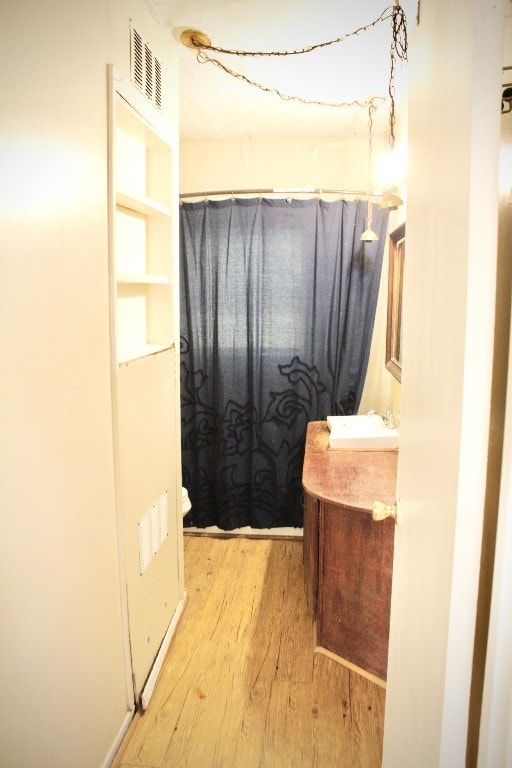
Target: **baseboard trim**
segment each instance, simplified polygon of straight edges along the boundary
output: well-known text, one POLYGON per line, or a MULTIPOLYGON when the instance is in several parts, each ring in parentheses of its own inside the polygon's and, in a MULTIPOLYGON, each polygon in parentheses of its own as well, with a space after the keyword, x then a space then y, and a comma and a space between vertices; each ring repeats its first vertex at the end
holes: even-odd
POLYGON ((185 534, 218 536, 219 537, 228 537, 243 536, 251 538, 282 538, 303 539, 303 528, 284 527, 265 529, 256 529, 249 526, 226 531, 216 526, 210 526, 205 528, 188 527, 184 527, 183 532, 185 534))
POLYGON ((117 734, 110 748, 101 764, 100 768, 110 768, 119 750, 132 722, 135 712, 135 707, 128 710, 124 718, 117 734))
POLYGON ((140 696, 140 705, 142 710, 146 709, 153 693, 159 675, 168 649, 173 636, 184 609, 186 601, 186 590, 184 596, 179 603, 166 632, 152 667, 140 696))
POLYGON ((321 646, 315 646, 314 652, 322 653, 333 660, 341 664, 382 688, 386 690, 386 681, 369 672, 347 660, 333 652, 321 646))

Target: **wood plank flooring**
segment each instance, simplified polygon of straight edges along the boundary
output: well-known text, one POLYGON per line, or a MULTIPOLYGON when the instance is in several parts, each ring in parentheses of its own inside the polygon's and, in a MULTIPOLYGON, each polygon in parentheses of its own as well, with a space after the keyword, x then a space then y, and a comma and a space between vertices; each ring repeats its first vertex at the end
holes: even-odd
POLYGON ((314 653, 314 628, 306 605, 302 566, 302 542, 298 540, 223 538, 185 536, 185 568, 188 602, 172 642, 152 699, 146 712, 135 718, 130 732, 113 764, 113 768, 378 768, 381 764, 385 691, 321 653, 314 653))

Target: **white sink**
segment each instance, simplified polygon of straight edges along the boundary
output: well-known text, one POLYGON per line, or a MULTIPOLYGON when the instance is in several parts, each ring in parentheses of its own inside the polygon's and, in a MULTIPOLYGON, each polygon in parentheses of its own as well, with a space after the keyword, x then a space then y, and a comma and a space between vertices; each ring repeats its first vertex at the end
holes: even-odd
POLYGON ((385 426, 382 416, 375 414, 367 415, 341 416, 328 416, 327 420, 330 429, 329 446, 332 449, 369 451, 374 450, 389 450, 398 448, 399 442, 399 431, 385 426))

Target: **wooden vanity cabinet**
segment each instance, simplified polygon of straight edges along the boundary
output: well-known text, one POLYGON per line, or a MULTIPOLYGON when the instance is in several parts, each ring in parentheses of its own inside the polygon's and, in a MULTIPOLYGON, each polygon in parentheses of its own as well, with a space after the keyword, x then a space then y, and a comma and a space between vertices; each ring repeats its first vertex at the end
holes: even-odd
POLYGON ((316 618, 317 607, 318 585, 319 515, 319 503, 317 499, 305 492, 304 501, 303 546, 304 575, 306 588, 307 601, 313 617, 316 618))
POLYGON ((372 506, 375 499, 387 504, 395 504, 397 451, 341 451, 328 449, 328 428, 326 422, 312 422, 308 427, 303 478, 304 496, 304 570, 308 603, 316 620, 318 649, 333 655, 341 662, 379 683, 386 683, 395 523, 391 518, 377 523, 372 518, 372 506))

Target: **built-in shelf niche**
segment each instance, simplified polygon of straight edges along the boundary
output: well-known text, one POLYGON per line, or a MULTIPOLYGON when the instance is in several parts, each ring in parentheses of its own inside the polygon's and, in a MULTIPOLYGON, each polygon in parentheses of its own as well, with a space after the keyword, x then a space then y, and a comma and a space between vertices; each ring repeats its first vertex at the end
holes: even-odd
POLYGON ((173 151, 170 139, 152 122, 160 118, 152 114, 153 108, 149 105, 141 108, 140 94, 130 93, 131 85, 114 77, 114 83, 121 84, 113 93, 113 165, 112 169, 115 211, 114 216, 114 277, 116 288, 114 329, 117 361, 123 363, 169 348, 173 341, 173 304, 172 265, 173 229, 172 206, 173 151))

